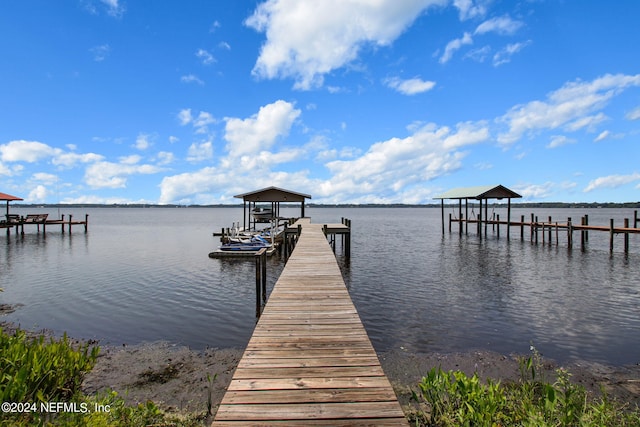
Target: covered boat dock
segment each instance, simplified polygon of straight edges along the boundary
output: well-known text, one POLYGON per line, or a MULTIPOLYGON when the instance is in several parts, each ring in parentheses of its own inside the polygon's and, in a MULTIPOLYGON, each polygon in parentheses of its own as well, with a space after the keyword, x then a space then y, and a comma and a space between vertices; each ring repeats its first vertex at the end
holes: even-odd
POLYGON ((465 223, 465 233, 467 230, 468 222, 477 222, 478 235, 482 236, 482 224, 484 219, 485 229, 485 234, 488 221, 488 199, 495 199, 501 200, 506 198, 508 202, 507 215, 507 238, 509 238, 509 231, 511 223, 511 198, 521 198, 522 196, 515 192, 501 185, 489 185, 487 186, 478 186, 452 189, 435 198, 441 200, 442 232, 444 236, 445 230, 444 199, 449 199, 458 200, 459 220, 459 233, 462 234, 462 224, 465 223), (468 204, 469 199, 475 200, 479 200, 479 210, 478 219, 474 221, 469 221, 468 204), (462 206, 462 200, 465 199, 465 211, 463 217, 462 206), (483 200, 484 202, 484 217, 482 213, 483 200))
POLYGON ((301 208, 300 215, 301 218, 305 217, 305 199, 311 199, 311 195, 305 194, 272 186, 263 189, 250 192, 234 196, 234 197, 243 199, 244 204, 243 221, 243 226, 245 230, 250 229, 255 229, 256 223, 260 222, 251 214, 257 209, 261 208, 271 212, 271 218, 280 219, 280 203, 300 203, 301 208))

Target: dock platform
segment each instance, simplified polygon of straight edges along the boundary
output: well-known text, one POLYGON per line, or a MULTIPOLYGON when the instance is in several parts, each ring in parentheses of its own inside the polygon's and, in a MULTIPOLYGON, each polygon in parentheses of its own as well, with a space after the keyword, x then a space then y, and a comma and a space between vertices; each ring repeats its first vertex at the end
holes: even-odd
POLYGON ((236 370, 215 417, 213 426, 259 425, 315 425, 346 426, 365 425, 388 426, 409 426, 390 383, 384 372, 347 290, 335 257, 320 224, 313 224, 306 218, 295 223, 301 225, 301 232, 295 247, 271 294, 236 370))

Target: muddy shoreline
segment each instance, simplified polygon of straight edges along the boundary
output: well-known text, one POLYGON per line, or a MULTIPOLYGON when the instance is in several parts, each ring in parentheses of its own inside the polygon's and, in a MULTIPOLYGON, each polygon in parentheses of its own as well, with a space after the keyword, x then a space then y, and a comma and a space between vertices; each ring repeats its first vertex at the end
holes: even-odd
MULTIPOLYGON (((187 348, 161 342, 122 347, 103 347, 95 367, 86 377, 82 388, 88 395, 108 389, 116 390, 128 403, 133 404, 153 400, 163 409, 170 412, 202 414, 206 412, 209 389, 208 375, 211 380, 211 394, 214 414, 223 396, 243 353, 243 349, 208 349, 204 351, 194 351, 187 348)), ((410 353, 401 349, 378 354, 379 359, 406 413, 412 411, 411 390, 417 391, 420 380, 431 368, 440 366, 443 370, 460 370, 471 376, 476 371, 480 378, 507 381, 518 381, 520 374, 518 359, 527 355, 504 355, 488 351, 475 351, 445 354, 441 353, 423 354, 410 353)), ((640 405, 640 366, 614 367, 584 362, 563 365, 572 375, 573 381, 584 386, 591 395, 598 396, 602 386, 609 396, 632 406, 640 405)), ((560 367, 555 362, 543 358, 544 371, 539 374, 550 380, 554 379, 555 370, 560 367)))
MULTIPOLYGON (((210 395, 214 415, 231 380, 234 371, 243 354, 243 349, 233 348, 210 348, 199 352, 188 347, 162 342, 146 343, 130 346, 113 346, 92 342, 100 347, 100 353, 94 369, 85 376, 82 388, 85 394, 91 395, 111 390, 115 391, 130 405, 152 401, 169 413, 206 415, 210 395)), ((451 353, 411 353, 401 348, 393 351, 378 353, 379 360, 396 393, 406 414, 415 409, 411 399, 412 390, 417 391, 420 380, 432 367, 439 367, 444 370, 460 370, 471 376, 477 372, 481 380, 489 378, 503 382, 518 381, 521 376, 518 359, 529 355, 505 355, 486 350, 451 353)), ((561 365, 543 357, 542 362, 544 369, 538 375, 552 381, 555 377, 555 370, 560 367, 567 369, 575 383, 581 384, 593 396, 599 396, 601 388, 605 390, 609 397, 628 404, 632 407, 640 406, 640 364, 618 367, 589 362, 577 362, 561 365)), ((18 326, 0 321, 0 326, 7 334, 15 331, 18 326)), ((34 335, 52 335, 47 330, 28 332, 34 335)), ((84 343, 71 338, 72 342, 84 343)))

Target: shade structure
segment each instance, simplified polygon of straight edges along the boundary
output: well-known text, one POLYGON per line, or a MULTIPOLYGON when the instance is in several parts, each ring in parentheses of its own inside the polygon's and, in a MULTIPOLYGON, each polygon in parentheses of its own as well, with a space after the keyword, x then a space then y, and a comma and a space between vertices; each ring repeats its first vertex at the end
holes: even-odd
POLYGON ((9 202, 12 201, 22 201, 23 199, 19 197, 4 193, 0 192, 0 201, 6 201, 6 214, 8 217, 9 213, 9 202))
MULTIPOLYGON (((305 199, 311 199, 311 195, 305 194, 272 186, 266 188, 234 196, 234 197, 243 199, 245 207, 244 220, 245 229, 247 224, 247 217, 249 220, 249 225, 251 228, 251 216, 250 214, 252 207, 255 208, 257 203, 271 203, 271 212, 277 217, 279 214, 279 204, 282 202, 299 202, 301 205, 301 217, 305 217, 305 199), (248 203, 248 212, 247 210, 248 203)), ((255 221, 253 225, 255 226, 255 221)))

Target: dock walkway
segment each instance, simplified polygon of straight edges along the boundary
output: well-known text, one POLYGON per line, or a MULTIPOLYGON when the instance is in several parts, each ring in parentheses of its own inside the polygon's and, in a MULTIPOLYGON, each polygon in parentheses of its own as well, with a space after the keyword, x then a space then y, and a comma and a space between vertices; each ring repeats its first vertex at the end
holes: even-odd
POLYGON ((335 257, 320 225, 311 224, 308 218, 298 221, 302 226, 302 231, 294 250, 274 288, 217 412, 212 426, 253 425, 311 425, 352 426, 358 425, 401 426, 408 425, 394 392, 382 369, 377 356, 348 293, 335 257))

